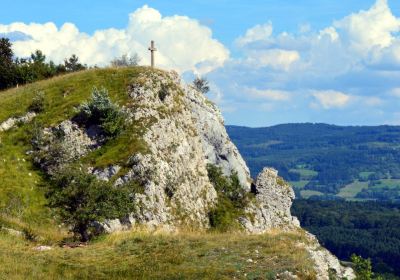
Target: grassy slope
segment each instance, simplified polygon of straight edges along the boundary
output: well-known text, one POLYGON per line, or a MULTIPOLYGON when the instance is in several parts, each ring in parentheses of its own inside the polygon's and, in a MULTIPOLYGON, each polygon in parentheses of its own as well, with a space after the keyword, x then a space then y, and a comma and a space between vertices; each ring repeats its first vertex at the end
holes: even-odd
MULTIPOLYGON (((45 200, 41 186, 43 182, 40 172, 33 167, 30 157, 25 154, 31 149, 30 140, 33 123, 18 127, 6 132, 0 132, 0 224, 20 230, 29 228, 49 242, 56 240, 65 235, 65 231, 61 231, 55 225, 50 212, 45 206, 45 200)), ((56 125, 62 121, 71 117, 75 114, 75 108, 90 97, 93 87, 105 87, 114 101, 121 105, 125 105, 128 101, 127 88, 130 82, 147 68, 137 68, 113 69, 104 69, 90 70, 71 74, 0 92, 0 122, 14 116, 20 116, 26 113, 33 97, 37 91, 43 91, 45 95, 45 112, 36 117, 35 121, 44 126, 56 125)), ((89 155, 86 160, 92 164, 100 166, 119 161, 138 150, 144 150, 144 145, 140 141, 140 128, 133 126, 128 129, 129 133, 123 134, 112 142, 96 152, 94 156, 89 155)))
POLYGON ((35 251, 31 243, 4 235, 0 236, 0 279, 141 279, 275 279, 275 274, 289 270, 295 273, 302 279, 315 279, 311 264, 306 251, 295 245, 300 241, 306 242, 302 233, 273 233, 260 235, 182 233, 176 234, 138 232, 128 232, 106 236, 86 247, 73 249, 59 248, 41 252, 35 251))

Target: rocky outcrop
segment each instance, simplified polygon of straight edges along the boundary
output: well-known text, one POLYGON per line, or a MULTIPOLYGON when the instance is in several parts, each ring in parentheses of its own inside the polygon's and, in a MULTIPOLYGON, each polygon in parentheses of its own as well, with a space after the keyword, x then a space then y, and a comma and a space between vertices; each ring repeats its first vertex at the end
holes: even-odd
POLYGON ((220 110, 201 93, 190 86, 185 86, 185 100, 191 111, 197 131, 201 139, 204 155, 207 162, 221 168, 225 175, 229 176, 234 172, 236 172, 241 183, 245 187, 249 190, 252 181, 249 170, 245 162, 241 156, 237 148, 231 141, 224 126, 224 122, 220 110))
POLYGON ((194 227, 208 227, 208 212, 216 198, 216 192, 208 179, 202 144, 193 121, 192 114, 184 102, 184 94, 176 80, 177 78, 161 72, 152 72, 146 75, 144 74, 137 80, 141 82, 132 84, 129 91, 129 96, 133 100, 135 108, 129 111, 130 118, 133 122, 146 124, 147 129, 142 138, 147 143, 148 153, 132 155, 130 162, 132 167, 126 175, 117 180, 117 185, 134 179, 144 186, 144 193, 135 195, 135 205, 140 205, 130 219, 131 224, 136 222, 158 226, 163 225, 168 225, 172 227, 179 225, 184 225, 194 227))
POLYGON ((0 132, 7 131, 9 130, 19 123, 27 123, 33 120, 33 119, 36 115, 37 114, 33 112, 29 112, 25 115, 20 117, 12 117, 1 123, 0 124, 0 132))
MULTIPOLYGON (((147 70, 134 79, 128 89, 129 100, 124 109, 130 124, 140 124, 143 131, 140 136, 147 147, 144 152, 137 152, 129 156, 124 164, 118 163, 105 168, 89 168, 89 172, 106 181, 112 181, 116 187, 133 182, 142 188, 131 195, 136 210, 122 220, 109 220, 96 225, 98 229, 107 232, 127 229, 136 224, 173 229, 179 226, 186 226, 197 229, 209 227, 209 214, 218 201, 217 193, 210 181, 207 172, 207 163, 219 166, 225 175, 237 174, 239 180, 245 191, 254 193, 254 198, 245 210, 245 215, 239 220, 248 233, 262 233, 275 228, 287 230, 299 229, 299 221, 291 216, 290 209, 294 195, 292 188, 282 179, 274 169, 266 168, 259 174, 254 183, 250 177, 249 170, 239 152, 228 136, 219 110, 200 93, 190 86, 182 87, 177 74, 147 70)), ((53 128, 49 128, 44 131, 44 144, 38 147, 39 161, 45 169, 51 172, 51 168, 79 158, 103 144, 101 136, 95 128, 84 129, 72 121, 67 120, 53 128), (61 153, 54 158, 60 158, 60 162, 50 162, 40 154, 61 153)), ((309 245, 305 245, 316 264, 316 270, 321 279, 325 279, 329 269, 334 269, 338 274, 352 278, 351 271, 340 266, 339 261, 328 252, 320 247, 316 240, 311 240, 309 245)), ((282 279, 291 275, 281 274, 282 279)))
POLYGON ((44 131, 38 135, 36 137, 33 141, 36 148, 34 161, 41 166, 41 168, 51 174, 56 170, 64 165, 82 157, 90 151, 100 146, 102 139, 96 135, 89 136, 86 129, 80 127, 75 123, 70 120, 67 120, 54 127, 44 129, 44 131))
POLYGON ((278 176, 278 172, 271 168, 264 168, 262 172, 261 171, 252 187, 252 190, 255 194, 256 198, 246 210, 247 216, 241 219, 242 224, 248 232, 255 233, 262 233, 273 228, 287 229, 293 229, 300 226, 299 222, 296 218, 292 216, 290 210, 292 202, 295 197, 293 190, 282 178, 278 176))
POLYGON ((121 167, 118 165, 112 165, 105 168, 96 168, 90 167, 88 171, 92 174, 96 176, 99 180, 107 181, 107 182, 121 170, 121 167))
POLYGON ((336 278, 332 278, 334 279, 355 279, 355 275, 353 269, 341 265, 339 260, 326 249, 321 246, 315 236, 309 233, 306 233, 308 238, 310 242, 307 244, 303 244, 305 249, 309 252, 310 256, 315 263, 314 268, 318 279, 325 280, 331 280, 333 274, 336 278))

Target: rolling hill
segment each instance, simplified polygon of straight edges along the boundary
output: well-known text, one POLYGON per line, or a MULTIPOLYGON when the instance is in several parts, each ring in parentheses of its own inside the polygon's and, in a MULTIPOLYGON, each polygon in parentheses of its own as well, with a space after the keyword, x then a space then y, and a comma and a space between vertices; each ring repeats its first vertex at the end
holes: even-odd
POLYGON ((294 186, 297 197, 320 199, 375 200, 381 200, 400 201, 400 126, 350 126, 346 127, 333 125, 304 123, 306 124, 286 124, 262 128, 253 128, 234 126, 227 126, 227 130, 232 140, 238 147, 241 153, 247 162, 253 176, 264 166, 271 166, 279 170, 280 174, 294 186))

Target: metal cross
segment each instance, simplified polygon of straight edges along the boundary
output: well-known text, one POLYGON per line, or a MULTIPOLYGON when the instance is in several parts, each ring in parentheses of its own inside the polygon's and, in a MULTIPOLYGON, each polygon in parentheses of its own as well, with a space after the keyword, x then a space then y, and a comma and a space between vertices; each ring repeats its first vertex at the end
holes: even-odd
POLYGON ((151 53, 151 67, 154 68, 155 61, 154 60, 154 52, 157 51, 157 50, 154 45, 154 41, 152 39, 151 44, 151 45, 148 49, 151 53))

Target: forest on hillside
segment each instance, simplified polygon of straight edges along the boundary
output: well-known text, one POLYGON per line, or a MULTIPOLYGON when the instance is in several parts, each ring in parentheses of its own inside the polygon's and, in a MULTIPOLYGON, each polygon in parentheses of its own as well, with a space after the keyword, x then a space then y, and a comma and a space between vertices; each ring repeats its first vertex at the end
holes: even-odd
POLYGON ((292 214, 298 217, 302 226, 317 236, 322 245, 328 249, 338 257, 343 260, 349 260, 352 254, 360 255, 365 258, 371 258, 374 270, 379 273, 386 274, 383 279, 392 279, 391 274, 400 275, 400 204, 396 204, 384 202, 356 202, 332 201, 295 200, 292 209, 292 214))
POLYGON ((400 126, 353 126, 345 127, 323 124, 310 124, 286 124, 263 128, 253 128, 233 126, 227 126, 227 130, 232 140, 236 144, 251 170, 252 176, 256 176, 264 166, 270 166, 276 168, 281 176, 292 184, 296 192, 297 197, 320 199, 376 200, 385 201, 400 201, 400 126))

